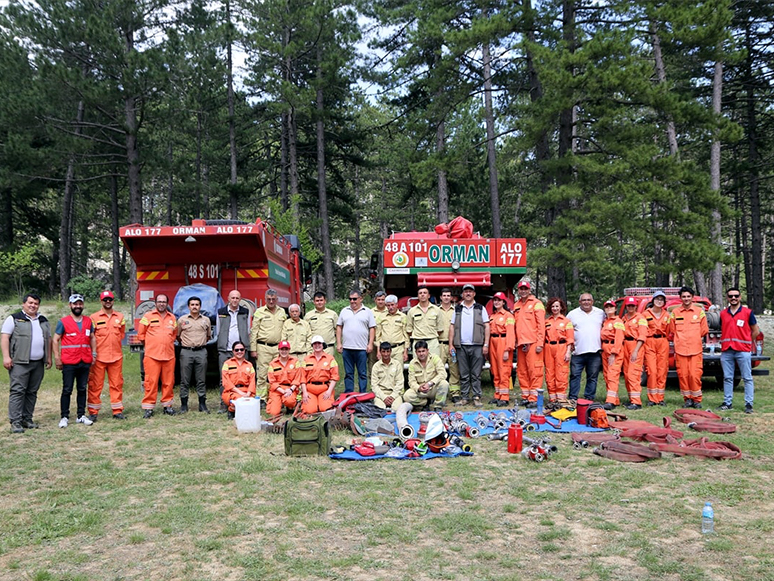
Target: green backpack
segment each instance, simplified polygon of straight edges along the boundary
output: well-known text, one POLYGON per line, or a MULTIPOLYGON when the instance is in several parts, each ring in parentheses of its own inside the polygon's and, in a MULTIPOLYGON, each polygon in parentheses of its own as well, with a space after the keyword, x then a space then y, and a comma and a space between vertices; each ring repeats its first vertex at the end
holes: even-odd
POLYGON ((329 455, 331 440, 328 422, 321 414, 316 416, 302 419, 294 416, 285 423, 284 433, 285 455, 290 456, 312 456, 316 455, 325 456, 329 455))

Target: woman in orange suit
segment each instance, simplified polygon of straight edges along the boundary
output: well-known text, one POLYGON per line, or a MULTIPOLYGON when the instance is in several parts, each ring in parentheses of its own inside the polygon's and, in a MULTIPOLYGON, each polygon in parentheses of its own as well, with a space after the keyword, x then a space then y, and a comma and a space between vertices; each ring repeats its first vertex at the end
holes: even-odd
POLYGON ((544 361, 547 387, 549 402, 566 402, 569 376, 569 367, 574 341, 574 329, 571 321, 566 318, 566 304, 561 298, 553 297, 547 301, 547 306, 551 314, 545 321, 546 334, 545 338, 544 361))

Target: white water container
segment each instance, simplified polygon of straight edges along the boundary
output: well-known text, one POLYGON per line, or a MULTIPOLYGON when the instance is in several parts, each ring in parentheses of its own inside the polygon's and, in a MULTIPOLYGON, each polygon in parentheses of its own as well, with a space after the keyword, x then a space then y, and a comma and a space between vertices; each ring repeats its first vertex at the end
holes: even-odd
POLYGON ((235 412, 235 421, 238 432, 259 432, 261 428, 261 412, 260 399, 244 397, 234 400, 235 412))

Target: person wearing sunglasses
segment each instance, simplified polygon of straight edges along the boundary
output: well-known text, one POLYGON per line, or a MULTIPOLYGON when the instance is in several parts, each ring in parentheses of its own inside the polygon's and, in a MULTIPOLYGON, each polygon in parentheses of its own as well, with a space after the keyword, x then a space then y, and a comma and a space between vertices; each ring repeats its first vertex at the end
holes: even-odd
POLYGON ((221 378, 223 387, 222 400, 227 407, 229 420, 235 418, 235 400, 244 397, 254 398, 256 394, 256 375, 254 367, 246 357, 246 345, 238 340, 232 346, 233 357, 227 360, 223 365, 221 371, 221 378))
POLYGON ((745 413, 753 413, 754 387, 752 376, 751 359, 751 353, 756 343, 756 339, 760 333, 756 318, 751 309, 741 304, 741 294, 738 288, 732 287, 727 292, 728 307, 720 312, 721 326, 721 361, 724 377, 724 401, 720 408, 722 410, 732 410, 734 373, 737 366, 744 385, 745 413))
POLYGON ((345 372, 345 393, 354 392, 354 385, 355 369, 357 369, 359 389, 360 393, 365 393, 367 389, 367 361, 368 355, 373 349, 375 337, 376 321, 372 310, 362 304, 362 293, 354 288, 349 294, 350 305, 342 309, 337 322, 336 333, 337 350, 342 356, 345 372))
POLYGON ((124 315, 114 310, 114 295, 112 291, 106 290, 100 293, 101 309, 90 316, 93 324, 96 341, 96 357, 91 367, 88 384, 87 407, 90 421, 96 421, 101 407, 101 395, 104 385, 105 375, 107 375, 112 416, 116 420, 125 420, 123 401, 123 386, 124 382, 122 370, 123 360, 122 342, 125 336, 126 328, 126 321, 124 315))

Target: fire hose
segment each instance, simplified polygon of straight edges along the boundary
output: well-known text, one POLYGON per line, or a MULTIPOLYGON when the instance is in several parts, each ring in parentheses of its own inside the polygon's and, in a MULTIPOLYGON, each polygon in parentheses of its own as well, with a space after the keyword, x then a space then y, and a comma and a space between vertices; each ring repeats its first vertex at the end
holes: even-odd
POLYGON ((631 442, 613 441, 601 442, 598 447, 593 450, 596 455, 623 462, 643 462, 661 457, 660 451, 643 445, 631 442))
POLYGON ((736 430, 736 425, 731 423, 710 411, 691 409, 677 409, 673 414, 677 420, 687 424, 688 427, 694 430, 720 434, 727 433, 734 433, 736 430))
POLYGON ((739 447, 729 442, 719 441, 710 441, 705 437, 693 440, 685 440, 679 441, 673 438, 669 437, 666 443, 654 443, 650 444, 651 448, 656 449, 662 452, 667 452, 682 456, 686 455, 699 456, 718 460, 727 459, 739 459, 743 456, 739 447))
POLYGON ((573 433, 572 436, 574 450, 587 448, 590 446, 597 446, 603 442, 614 441, 619 441, 621 436, 616 433, 573 433))

